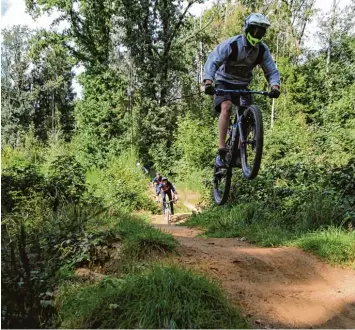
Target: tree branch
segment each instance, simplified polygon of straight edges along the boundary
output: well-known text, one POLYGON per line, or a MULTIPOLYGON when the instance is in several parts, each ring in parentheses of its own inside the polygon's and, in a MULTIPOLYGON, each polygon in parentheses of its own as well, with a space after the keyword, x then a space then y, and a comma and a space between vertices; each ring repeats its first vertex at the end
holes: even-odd
POLYGON ((170 50, 171 44, 173 40, 183 21, 186 15, 188 10, 194 3, 198 1, 199 0, 193 0, 191 1, 190 1, 182 14, 180 15, 179 20, 175 26, 173 31, 168 39, 167 43, 167 47, 164 50, 164 55, 165 57, 170 50))
POLYGON ((213 21, 213 17, 211 17, 209 21, 210 22, 208 22, 201 28, 196 32, 195 32, 192 34, 188 36, 184 39, 181 40, 181 42, 185 42, 194 37, 197 37, 199 33, 206 29, 213 21))

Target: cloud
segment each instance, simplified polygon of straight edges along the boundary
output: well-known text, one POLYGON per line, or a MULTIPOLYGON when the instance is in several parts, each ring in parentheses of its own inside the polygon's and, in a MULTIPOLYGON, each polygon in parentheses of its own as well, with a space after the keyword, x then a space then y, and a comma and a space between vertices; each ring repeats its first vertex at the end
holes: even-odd
POLYGON ((24 0, 11 0, 11 2, 8 0, 2 0, 1 27, 4 28, 9 28, 14 25, 25 25, 32 29, 41 28, 48 28, 53 20, 53 16, 45 15, 39 17, 35 22, 32 18, 26 11, 25 2, 24 0))

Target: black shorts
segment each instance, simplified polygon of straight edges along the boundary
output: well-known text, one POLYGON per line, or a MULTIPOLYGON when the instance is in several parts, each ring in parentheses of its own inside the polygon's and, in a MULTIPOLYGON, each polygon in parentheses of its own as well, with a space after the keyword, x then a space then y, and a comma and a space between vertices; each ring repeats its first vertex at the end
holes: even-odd
MULTIPOLYGON (((214 101, 215 111, 219 113, 220 113, 221 109, 221 106, 222 102, 229 100, 235 105, 238 104, 238 96, 235 94, 231 94, 227 93, 224 95, 219 96, 215 95, 214 97, 214 101)), ((225 89, 236 90, 241 89, 248 90, 247 86, 237 85, 217 81, 216 84, 215 88, 218 89, 225 89)), ((240 96, 240 105, 246 107, 244 106, 248 106, 252 104, 252 99, 251 94, 247 95, 240 96)))

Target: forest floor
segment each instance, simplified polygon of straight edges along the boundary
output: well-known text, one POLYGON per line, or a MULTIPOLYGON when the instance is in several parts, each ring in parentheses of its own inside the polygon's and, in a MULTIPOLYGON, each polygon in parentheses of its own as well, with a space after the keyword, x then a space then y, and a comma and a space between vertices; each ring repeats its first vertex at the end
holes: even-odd
MULTIPOLYGON (((292 247, 264 248, 257 247, 249 243, 243 238, 204 238, 198 236, 201 231, 172 223, 168 225, 164 223, 163 215, 155 215, 152 219, 152 224, 157 227, 172 234, 180 243, 177 256, 173 257, 175 262, 192 268, 219 281, 231 301, 236 305, 241 306, 243 313, 255 328, 355 328, 355 272, 349 269, 333 267, 325 263, 316 257, 297 248, 292 247)), ((176 215, 174 220, 179 222, 184 221, 188 213, 181 215, 176 215)), ((187 201, 186 206, 192 208, 187 201)))

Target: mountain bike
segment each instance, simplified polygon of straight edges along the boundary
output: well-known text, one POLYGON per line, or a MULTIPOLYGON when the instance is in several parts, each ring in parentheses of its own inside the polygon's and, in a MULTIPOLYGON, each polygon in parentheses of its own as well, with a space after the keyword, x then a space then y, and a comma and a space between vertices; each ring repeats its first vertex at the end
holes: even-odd
POLYGON ((167 225, 168 224, 169 224, 172 218, 172 214, 171 207, 170 203, 173 202, 174 204, 174 200, 170 200, 166 201, 162 201, 163 205, 164 218, 167 225))
MULTIPOLYGON (((227 136, 226 146, 227 150, 226 158, 226 168, 219 168, 214 165, 214 179, 213 181, 215 202, 219 205, 223 205, 228 199, 231 182, 232 173, 232 169, 236 167, 241 167, 244 177, 250 180, 256 177, 260 168, 263 146, 263 125, 261 111, 256 105, 251 105, 246 107, 240 106, 240 97, 237 97, 237 102, 234 120, 230 119, 230 123, 227 136)), ((231 90, 216 89, 216 95, 223 95, 226 93, 236 94, 240 96, 248 94, 257 94, 265 96, 269 96, 269 92, 265 91, 231 90)))

